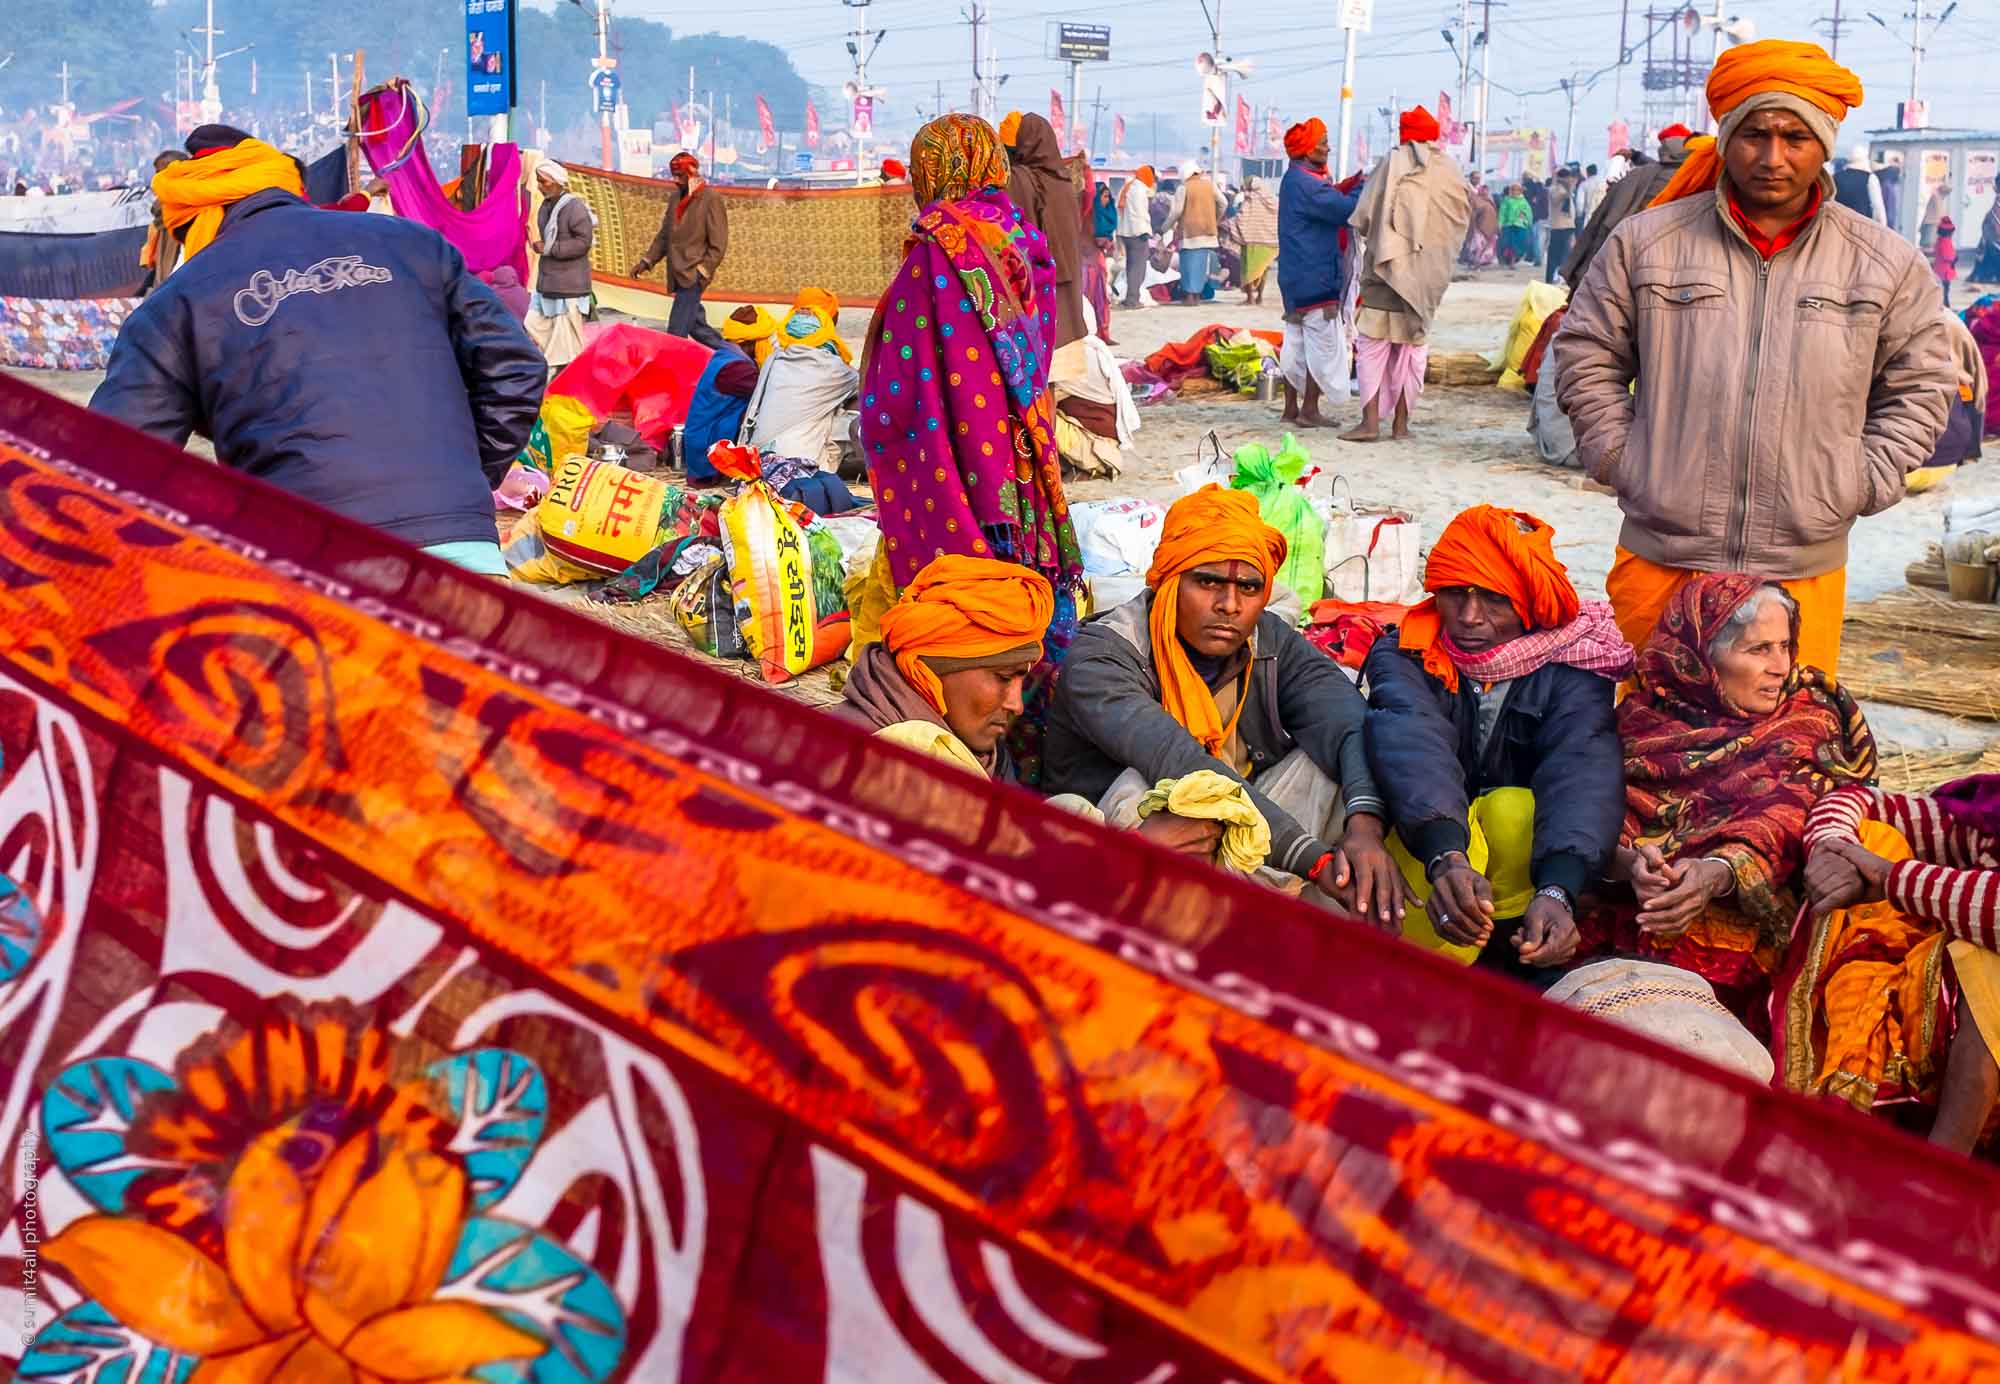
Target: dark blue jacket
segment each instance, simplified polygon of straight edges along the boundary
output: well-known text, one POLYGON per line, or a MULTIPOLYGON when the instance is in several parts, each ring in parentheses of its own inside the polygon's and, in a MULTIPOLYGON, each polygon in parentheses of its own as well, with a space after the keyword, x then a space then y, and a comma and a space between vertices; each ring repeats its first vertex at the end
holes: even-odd
POLYGON ((1468 809, 1474 798, 1501 787, 1530 788, 1536 797, 1531 876, 1537 888, 1560 884, 1575 897, 1600 878, 1618 842, 1625 811, 1623 755, 1614 720, 1614 682, 1568 665, 1549 664, 1513 682, 1482 754, 1478 747, 1476 690, 1465 678, 1455 694, 1422 667, 1419 655, 1400 649, 1398 631, 1391 627, 1372 647, 1363 665, 1369 696, 1364 738, 1370 769, 1387 803, 1390 822, 1416 860, 1427 863, 1446 851, 1465 851, 1469 842, 1468 809))
POLYGON ((1286 313, 1341 300, 1345 285, 1338 235, 1358 206, 1359 196, 1342 193, 1333 182, 1307 171, 1302 160, 1294 160, 1281 182, 1279 194, 1279 235, 1278 280, 1286 313))
POLYGON ((533 428, 546 384, 547 364, 521 325, 439 234, 404 218, 318 210, 282 190, 266 190, 231 206, 214 241, 182 265, 123 325, 91 408, 181 446, 193 431, 212 439, 219 461, 418 546, 497 539, 492 494, 533 428))

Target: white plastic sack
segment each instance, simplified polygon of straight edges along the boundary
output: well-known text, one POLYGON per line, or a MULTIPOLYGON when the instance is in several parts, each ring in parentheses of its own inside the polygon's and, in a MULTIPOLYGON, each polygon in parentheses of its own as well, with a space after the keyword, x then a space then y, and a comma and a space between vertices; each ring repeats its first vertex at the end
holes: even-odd
POLYGON ((1357 508, 1342 478, 1337 478, 1326 500, 1315 505, 1328 520, 1322 558, 1326 582, 1324 598, 1350 602, 1372 601, 1403 604, 1423 599, 1421 526, 1409 512, 1391 509, 1365 511, 1357 508))
POLYGON ((1071 507, 1071 517, 1077 532, 1085 572, 1094 577, 1144 573, 1150 566, 1160 539, 1166 510, 1151 500, 1129 498, 1082 502, 1071 507))
POLYGON ((1212 483, 1226 489, 1230 487, 1234 469, 1233 460, 1224 456, 1217 434, 1211 430, 1199 445, 1197 459, 1193 465, 1176 470, 1175 478, 1181 497, 1192 494, 1212 483))

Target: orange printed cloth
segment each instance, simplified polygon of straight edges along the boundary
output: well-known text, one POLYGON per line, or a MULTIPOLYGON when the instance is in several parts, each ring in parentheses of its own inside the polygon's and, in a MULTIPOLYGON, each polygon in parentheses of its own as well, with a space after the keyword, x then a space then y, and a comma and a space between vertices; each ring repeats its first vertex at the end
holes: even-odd
POLYGON ((57 1380, 110 1358, 132 1378, 523 1379, 589 1384, 778 1378, 1254 1381, 1676 1379, 1730 1367, 1759 1377, 1980 1380, 2000 1372, 1991 1271, 1974 1237, 1945 1235, 1914 1207, 2000 1205, 1992 1167, 1934 1160, 1896 1134, 1738 1079, 1587 1016, 1444 966, 1393 939, 889 746, 802 704, 446 563, 0 378, 0 869, 0 1126, 8 1272, 35 1271, 28 1326, 0 1337, 0 1375, 57 1380))
POLYGON ((1239 695, 1226 725, 1211 690, 1196 669, 1178 635, 1178 605, 1181 577, 1197 566, 1242 561, 1258 570, 1268 590, 1289 549, 1284 534, 1262 520, 1256 498, 1246 491, 1226 490, 1212 484, 1176 502, 1168 509, 1146 582, 1154 594, 1149 621, 1153 660, 1166 712, 1213 756, 1219 756, 1233 735, 1247 698, 1239 695))
POLYGON ((1016 563, 948 554, 930 561, 881 619, 882 640, 905 679, 940 716, 946 712, 943 688, 934 662, 947 659, 961 667, 973 666, 965 662, 1030 651, 1039 660, 1043 636, 1054 613, 1054 591, 1046 578, 1016 563))

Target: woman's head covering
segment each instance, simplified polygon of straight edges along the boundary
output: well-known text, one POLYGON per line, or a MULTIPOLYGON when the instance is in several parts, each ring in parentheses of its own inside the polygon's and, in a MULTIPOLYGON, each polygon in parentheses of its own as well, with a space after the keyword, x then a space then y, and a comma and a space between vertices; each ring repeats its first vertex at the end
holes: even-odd
POLYGON ((1263 521, 1255 498, 1248 493, 1210 485, 1176 502, 1168 511, 1146 581, 1154 595, 1149 624, 1154 662, 1161 684, 1163 708, 1212 754, 1218 754, 1231 736, 1244 699, 1239 699, 1230 724, 1224 725, 1210 689, 1193 665, 1177 634, 1179 581, 1183 574, 1199 565, 1243 560, 1256 568, 1270 587, 1289 549, 1283 533, 1263 521))
POLYGON ((256 193, 273 188, 303 197, 304 188, 297 161, 261 140, 246 137, 231 145, 214 145, 204 154, 168 165, 153 176, 152 187, 160 206, 162 225, 182 238, 185 256, 191 258, 214 239, 228 207, 256 193))
POLYGON ((1307 158, 1327 135, 1327 128, 1324 122, 1316 117, 1294 124, 1287 129, 1284 136, 1284 148, 1288 157, 1295 160, 1307 158))
POLYGON ((882 619, 880 634, 904 678, 940 716, 946 712, 941 675, 982 666, 998 666, 1030 656, 1040 658, 1043 638, 1054 613, 1054 593, 1047 578, 1014 562, 946 554, 928 562, 882 619))
POLYGON ((1637 689, 1618 708, 1618 730, 1626 752, 1627 844, 1657 843, 1669 858, 1728 851, 1739 883, 1731 904, 1771 933, 1764 941, 1780 953, 1797 908, 1785 884, 1804 863, 1804 818, 1812 803, 1837 785, 1870 782, 1878 764, 1875 744, 1858 703, 1820 670, 1795 665, 1774 712, 1752 718, 1725 702, 1709 650, 1730 618, 1768 581, 1755 575, 1727 573, 1695 575, 1671 598, 1637 662, 1637 689))
MULTIPOLYGON (((1431 550, 1425 570, 1425 589, 1430 592, 1474 586, 1506 596, 1527 631, 1556 629, 1577 619, 1582 602, 1553 548, 1554 528, 1530 514, 1482 504, 1462 512, 1447 526, 1431 550)), ((1459 678, 1434 597, 1413 608, 1401 624, 1399 647, 1421 652, 1424 669, 1455 692, 1459 678)))
POLYGON ((1021 117, 1015 136, 1007 145, 1012 150, 1011 161, 1015 166, 1028 167, 1067 181, 1068 174, 1064 164, 1059 138, 1050 122, 1040 114, 1030 113, 1021 117))
POLYGON ((987 188, 1005 185, 1010 163, 992 126, 975 116, 952 112, 924 125, 913 139, 909 162, 914 195, 920 206, 937 201, 959 201, 987 188))
POLYGON ((569 174, 567 168, 553 160, 544 160, 536 165, 536 176, 548 178, 559 185, 566 187, 569 181, 569 174))
POLYGON ((1424 143, 1437 141, 1441 133, 1439 122, 1422 104, 1401 113, 1399 119, 1399 140, 1403 143, 1424 143))
POLYGON ((998 129, 998 135, 1001 143, 1010 149, 1014 146, 1016 138, 1024 117, 1020 111, 1010 111, 1002 120, 998 129))
POLYGON ((1863 103, 1863 84, 1853 72, 1835 62, 1816 44, 1779 40, 1766 40, 1724 50, 1715 63, 1707 84, 1707 100, 1718 121, 1716 143, 1696 151, 1691 143, 1689 156, 1671 181, 1649 205, 1657 206, 1716 187, 1723 169, 1719 152, 1751 113, 1777 107, 1798 116, 1816 136, 1830 161, 1834 154, 1839 126, 1847 111, 1863 103))

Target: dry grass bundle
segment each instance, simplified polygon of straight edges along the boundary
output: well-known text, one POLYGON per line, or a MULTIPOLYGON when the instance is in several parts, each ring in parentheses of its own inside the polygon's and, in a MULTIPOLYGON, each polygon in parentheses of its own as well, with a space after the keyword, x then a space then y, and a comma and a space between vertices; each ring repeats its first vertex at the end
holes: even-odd
POLYGON ((1489 364, 1485 355, 1477 352, 1446 352, 1432 351, 1429 357, 1425 373, 1425 383, 1450 386, 1490 386, 1496 382, 1501 372, 1489 364))
MULTIPOLYGON (((763 682, 755 663, 746 660, 717 658, 695 648, 672 614, 667 598, 652 597, 630 605, 609 605, 587 600, 574 603, 572 608, 617 630, 746 679, 763 682)), ((814 706, 831 706, 842 699, 833 674, 846 668, 843 660, 809 672, 772 690, 814 706)))
POLYGON ((1956 602, 1929 590, 1906 588, 1848 608, 1844 624, 1840 679, 1857 697, 1976 719, 2000 721, 2000 606, 1956 602))
POLYGON ((1944 783, 1970 774, 2000 772, 2000 750, 1914 750, 1886 745, 1882 748, 1879 768, 1879 786, 1886 791, 1916 794, 1928 793, 1944 783))

